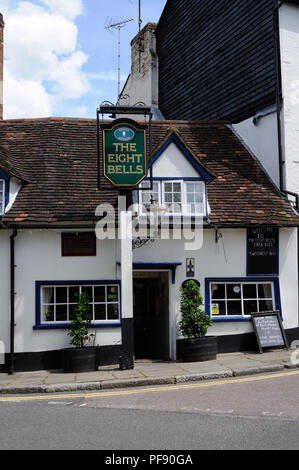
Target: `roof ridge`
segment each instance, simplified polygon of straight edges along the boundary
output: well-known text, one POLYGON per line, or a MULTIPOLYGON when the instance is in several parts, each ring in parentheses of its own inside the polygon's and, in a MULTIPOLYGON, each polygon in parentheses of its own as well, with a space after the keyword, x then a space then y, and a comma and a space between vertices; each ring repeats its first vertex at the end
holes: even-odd
MULTIPOLYGON (((20 118, 4 119, 0 121, 0 124, 19 122, 36 122, 59 121, 75 121, 73 122, 79 121, 92 122, 96 121, 96 118, 72 117, 65 117, 51 116, 49 117, 27 118, 20 118)), ((212 126, 230 124, 230 122, 225 120, 201 120, 197 121, 181 120, 152 120, 152 125, 158 124, 163 126, 171 124, 177 124, 189 126, 200 125, 205 125, 212 126)), ((106 122, 111 122, 113 120, 105 119, 106 122)))

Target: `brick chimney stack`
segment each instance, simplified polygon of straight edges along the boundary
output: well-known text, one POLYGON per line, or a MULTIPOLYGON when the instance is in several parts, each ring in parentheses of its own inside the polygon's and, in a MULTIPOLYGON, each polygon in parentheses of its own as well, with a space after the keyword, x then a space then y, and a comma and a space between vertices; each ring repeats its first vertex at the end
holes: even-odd
POLYGON ((159 105, 158 90, 158 80, 159 64, 156 49, 156 43, 155 30, 157 25, 154 23, 148 23, 137 35, 131 42, 131 73, 123 89, 119 105, 133 105, 138 102, 143 102, 147 106, 158 109, 159 105))
POLYGON ((3 118, 3 78, 4 58, 4 23, 3 16, 0 12, 0 120, 4 119, 3 118))

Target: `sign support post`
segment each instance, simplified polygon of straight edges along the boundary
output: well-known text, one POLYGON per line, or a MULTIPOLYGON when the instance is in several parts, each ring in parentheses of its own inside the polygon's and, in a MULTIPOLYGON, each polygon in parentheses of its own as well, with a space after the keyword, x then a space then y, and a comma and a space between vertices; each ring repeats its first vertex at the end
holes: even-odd
POLYGON ((131 212, 124 210, 120 211, 120 225, 121 247, 121 278, 122 282, 121 287, 122 323, 122 355, 120 361, 120 367, 122 370, 134 368, 134 336, 133 313, 133 273, 132 250, 132 217, 131 212))
POLYGON ((151 109, 143 106, 126 107, 122 106, 114 106, 106 102, 97 109, 97 141, 98 163, 98 189, 101 190, 101 173, 112 185, 105 186, 105 190, 119 188, 121 194, 126 195, 126 205, 120 204, 119 215, 119 234, 121 249, 121 293, 122 319, 121 323, 122 353, 119 362, 120 370, 134 369, 134 329, 133 306, 133 265, 132 242, 132 213, 127 210, 132 194, 132 190, 140 190, 137 186, 150 172, 150 186, 142 189, 153 191, 151 130, 152 114, 151 109), (100 125, 99 114, 109 114, 114 117, 118 115, 142 115, 149 117, 149 125, 139 123, 127 118, 118 119, 109 123, 105 122, 100 125), (102 132, 102 153, 100 142, 100 127, 102 132), (149 140, 149 161, 147 151, 147 144, 149 140), (147 129, 149 138, 147 140, 147 129))

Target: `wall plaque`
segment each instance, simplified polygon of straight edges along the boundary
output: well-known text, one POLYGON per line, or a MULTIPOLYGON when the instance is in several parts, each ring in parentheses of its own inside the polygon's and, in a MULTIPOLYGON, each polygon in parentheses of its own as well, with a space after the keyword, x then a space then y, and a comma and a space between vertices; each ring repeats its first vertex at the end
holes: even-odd
POLYGON ((279 275, 279 229, 270 227, 258 227, 256 228, 249 228, 247 231, 247 275, 279 275))

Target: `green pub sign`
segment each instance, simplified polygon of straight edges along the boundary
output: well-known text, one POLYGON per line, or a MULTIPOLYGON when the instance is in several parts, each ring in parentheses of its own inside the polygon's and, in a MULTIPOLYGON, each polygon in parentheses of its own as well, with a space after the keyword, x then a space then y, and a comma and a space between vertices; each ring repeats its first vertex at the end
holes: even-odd
POLYGON ((147 174, 146 137, 146 132, 147 126, 141 125, 129 119, 115 120, 110 124, 102 124, 103 140, 103 149, 104 175, 114 186, 135 186, 139 184, 141 180, 145 178, 147 174))

